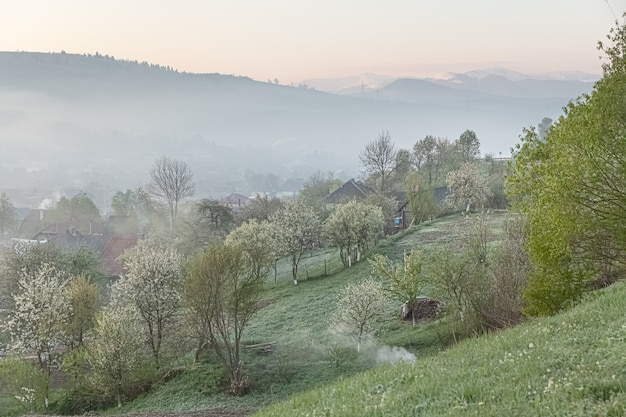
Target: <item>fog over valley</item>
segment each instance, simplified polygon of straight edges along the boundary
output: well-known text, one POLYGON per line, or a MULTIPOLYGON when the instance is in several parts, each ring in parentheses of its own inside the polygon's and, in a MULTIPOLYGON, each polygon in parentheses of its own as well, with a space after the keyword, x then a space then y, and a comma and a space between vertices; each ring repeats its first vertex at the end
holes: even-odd
POLYGON ((466 128, 475 131, 481 143, 481 153, 508 156, 524 127, 535 125, 544 117, 557 118, 568 101, 592 90, 593 75, 567 73, 532 76, 497 68, 425 79, 403 79, 365 74, 343 79, 304 81, 300 84, 282 85, 279 80, 261 82, 240 76, 184 73, 162 66, 119 60, 107 56, 52 53, 0 52, 0 187, 11 195, 17 206, 35 207, 44 199, 85 190, 102 210, 107 208, 114 192, 147 184, 148 172, 155 159, 163 155, 184 160, 193 170, 197 188, 196 197, 221 197, 233 193, 297 191, 305 179, 316 170, 333 171, 341 180, 359 176, 359 154, 365 144, 386 130, 399 148, 411 149, 416 141, 430 135, 455 140, 466 128))

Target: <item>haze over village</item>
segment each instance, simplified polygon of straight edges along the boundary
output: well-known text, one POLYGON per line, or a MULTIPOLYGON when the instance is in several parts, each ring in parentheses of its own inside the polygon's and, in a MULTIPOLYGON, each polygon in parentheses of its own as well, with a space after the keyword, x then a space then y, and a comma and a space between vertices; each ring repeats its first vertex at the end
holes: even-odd
POLYGON ((148 0, 95 2, 26 0, 0 3, 0 417, 102 414, 187 417, 301 416, 626 415, 626 374, 623 369, 626 259, 626 0, 523 1, 315 1, 272 0, 152 2, 148 0))

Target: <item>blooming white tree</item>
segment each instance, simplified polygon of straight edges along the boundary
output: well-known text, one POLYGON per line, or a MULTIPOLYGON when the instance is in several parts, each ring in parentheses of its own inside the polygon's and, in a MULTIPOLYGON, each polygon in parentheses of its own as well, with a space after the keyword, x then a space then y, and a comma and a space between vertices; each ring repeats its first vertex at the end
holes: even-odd
POLYGON ((386 300, 383 288, 381 283, 372 279, 367 279, 359 283, 349 283, 340 292, 335 312, 331 319, 331 327, 338 332, 349 335, 355 339, 357 343, 357 351, 359 351, 364 337, 368 335, 373 336, 379 331, 381 322, 384 315, 386 304, 386 300))
POLYGON ((350 201, 336 207, 324 224, 324 234, 327 240, 338 247, 341 260, 344 266, 350 266, 355 262, 360 260, 362 254, 372 242, 382 235, 384 221, 381 209, 375 206, 356 201, 350 201))
MULTIPOLYGON (((11 339, 10 348, 18 352, 26 353, 35 352, 40 367, 48 376, 48 381, 51 372, 50 355, 52 349, 63 341, 64 328, 70 309, 70 304, 65 296, 64 291, 68 284, 67 274, 61 271, 51 264, 45 263, 32 273, 23 272, 17 284, 22 291, 13 295, 14 307, 5 326, 9 332, 11 339)), ((46 385, 44 393, 46 408, 48 404, 48 386, 46 385)))
POLYGON ((296 200, 288 203, 277 212, 270 216, 270 221, 276 228, 276 234, 278 242, 282 242, 284 250, 284 254, 290 256, 292 263, 292 274, 294 285, 297 285, 297 277, 299 261, 305 252, 312 249, 319 243, 321 231, 321 224, 317 215, 313 209, 296 200))
POLYGON ((156 242, 148 241, 140 241, 138 245, 124 254, 123 262, 128 272, 122 276, 112 289, 112 300, 114 305, 133 305, 145 327, 156 367, 160 368, 163 343, 172 332, 177 322, 181 304, 183 283, 181 271, 181 258, 176 251, 156 242))
POLYGON ((279 243, 275 238, 272 225, 266 221, 259 221, 253 218, 239 226, 228 235, 225 240, 225 244, 232 246, 239 246, 243 251, 256 277, 263 279, 267 276, 270 267, 274 264, 274 260, 278 257, 281 251, 279 243))
POLYGON ((51 264, 45 263, 33 274, 24 274, 18 282, 21 291, 13 295, 14 301, 14 308, 10 315, 6 325, 11 337, 11 347, 18 352, 35 352, 42 370, 46 363, 46 359, 54 346, 60 344, 63 338, 63 327, 68 317, 70 306, 68 300, 65 296, 64 291, 68 284, 68 276, 51 264))
POLYGON ((481 172, 475 163, 465 163, 458 169, 447 174, 446 182, 451 193, 447 199, 454 205, 462 204, 466 206, 466 212, 469 212, 471 205, 478 204, 484 204, 491 194, 488 176, 481 172))
POLYGON ((122 391, 132 373, 139 365, 142 347, 142 333, 136 311, 132 305, 114 307, 101 313, 96 319, 93 336, 86 345, 86 357, 94 372, 94 377, 98 385, 114 391, 118 408, 122 406, 122 391))

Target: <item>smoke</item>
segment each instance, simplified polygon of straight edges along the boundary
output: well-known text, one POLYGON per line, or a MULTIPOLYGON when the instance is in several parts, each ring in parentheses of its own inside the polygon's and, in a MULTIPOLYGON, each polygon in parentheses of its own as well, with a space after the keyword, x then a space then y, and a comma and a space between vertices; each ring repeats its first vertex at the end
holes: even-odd
POLYGON ((376 357, 376 362, 380 364, 381 363, 389 363, 394 364, 400 362, 404 362, 411 363, 416 360, 416 356, 412 353, 401 347, 391 346, 383 346, 377 350, 376 357))
POLYGON ((54 207, 54 203, 52 199, 50 198, 44 198, 39 204, 38 208, 48 210, 46 209, 51 209, 54 207))

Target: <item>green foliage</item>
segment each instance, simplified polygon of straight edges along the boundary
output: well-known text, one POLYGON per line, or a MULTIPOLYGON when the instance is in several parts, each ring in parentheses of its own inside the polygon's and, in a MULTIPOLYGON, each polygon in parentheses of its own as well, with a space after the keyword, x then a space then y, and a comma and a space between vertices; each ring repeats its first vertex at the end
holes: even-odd
POLYGON ((416 323, 415 318, 415 309, 417 302, 417 297, 420 296, 424 288, 424 279, 422 275, 422 268, 423 264, 421 252, 411 250, 409 254, 404 253, 402 263, 394 263, 388 258, 380 254, 373 255, 369 260, 373 275, 387 282, 389 286, 389 290, 394 297, 403 302, 406 302, 408 308, 411 313, 413 327, 416 323))
POLYGON ((611 47, 600 46, 610 60, 603 66, 604 76, 594 87, 591 95, 582 97, 568 105, 563 116, 552 126, 542 140, 532 128, 526 131, 521 143, 515 150, 515 159, 507 185, 509 195, 524 216, 528 217, 531 232, 528 247, 532 261, 537 267, 527 292, 528 311, 537 314, 551 314, 578 301, 587 281, 611 282, 622 272, 624 265, 621 260, 626 252, 626 192, 622 184, 626 183, 626 143, 624 136, 626 121, 626 75, 624 71, 625 27, 620 25, 610 33, 611 47))
POLYGON ((230 393, 238 395, 244 394, 248 389, 248 382, 243 372, 241 358, 241 340, 244 330, 255 313, 265 277, 259 276, 247 261, 243 251, 239 246, 213 246, 193 261, 185 286, 185 299, 189 319, 198 341, 199 350, 208 344, 220 359, 229 375, 230 393))
POLYGON ((141 358, 143 339, 141 329, 139 325, 138 311, 130 306, 119 306, 104 311, 97 317, 93 337, 86 345, 86 358, 93 371, 94 384, 103 388, 106 393, 115 397, 118 408, 121 407, 124 393, 136 382, 134 376, 143 364, 141 358))
POLYGON ((54 219, 59 222, 73 222, 83 220, 101 222, 101 215, 98 208, 90 197, 85 192, 81 192, 70 199, 62 196, 52 213, 54 219))
POLYGON ((477 137, 474 131, 468 129, 461 134, 459 138, 455 141, 454 146, 455 150, 459 157, 460 162, 462 163, 475 161, 480 155, 480 142, 477 137))
POLYGON ((99 288, 94 284, 89 282, 85 276, 79 275, 73 277, 65 289, 65 295, 69 304, 69 315, 64 325, 64 331, 66 335, 70 350, 83 346, 83 344, 86 333, 93 327, 96 313, 100 310, 102 299, 99 288))
POLYGON ((25 359, 10 356, 0 360, 0 405, 4 405, 2 415, 7 417, 20 415, 24 413, 44 412, 45 408, 45 400, 49 383, 48 376, 36 367, 34 363, 25 359))
POLYGON ((415 220, 415 223, 418 224, 428 219, 435 217, 438 213, 439 209, 435 200, 434 189, 429 185, 427 180, 419 173, 413 173, 407 177, 405 184, 409 201, 409 206, 415 220))

